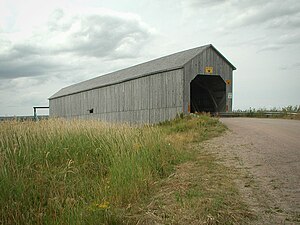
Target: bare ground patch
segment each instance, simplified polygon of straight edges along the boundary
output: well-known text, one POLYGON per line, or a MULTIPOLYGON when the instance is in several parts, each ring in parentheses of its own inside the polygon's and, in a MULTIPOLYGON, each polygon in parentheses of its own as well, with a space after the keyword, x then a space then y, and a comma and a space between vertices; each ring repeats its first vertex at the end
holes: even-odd
POLYGON ((257 152, 262 150, 257 148, 256 143, 250 138, 241 136, 237 133, 228 130, 225 135, 212 139, 201 144, 205 150, 217 155, 218 158, 224 165, 235 169, 239 175, 234 177, 234 181, 243 197, 250 209, 257 217, 251 221, 251 224, 300 224, 300 215, 296 208, 291 209, 286 205, 293 200, 289 194, 290 190, 285 188, 280 178, 276 178, 276 174, 272 174, 272 171, 267 167, 265 162, 257 152))

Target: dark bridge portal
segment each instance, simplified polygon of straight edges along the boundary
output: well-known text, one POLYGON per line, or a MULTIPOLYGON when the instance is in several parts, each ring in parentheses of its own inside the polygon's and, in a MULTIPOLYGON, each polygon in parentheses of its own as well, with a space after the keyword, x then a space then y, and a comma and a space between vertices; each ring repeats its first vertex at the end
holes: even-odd
POLYGON ((226 85, 224 81, 220 76, 212 75, 197 75, 192 81, 190 85, 190 93, 191 113, 198 112, 212 112, 210 113, 218 112, 222 112, 226 111, 226 85))

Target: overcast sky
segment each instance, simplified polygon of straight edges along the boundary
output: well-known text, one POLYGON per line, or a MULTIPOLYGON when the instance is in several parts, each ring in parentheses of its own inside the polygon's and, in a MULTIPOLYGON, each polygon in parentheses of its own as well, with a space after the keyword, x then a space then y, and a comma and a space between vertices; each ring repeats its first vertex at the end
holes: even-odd
POLYGON ((237 69, 234 73, 234 109, 241 109, 267 107, 277 107, 300 104, 300 0, 294 0, 154 0, 53 0, 49 1, 33 0, 22 1, 14 0, 0 0, 0 116, 11 115, 32 115, 32 106, 47 106, 49 97, 63 87, 100 75, 183 50, 207 44, 213 44, 237 69))

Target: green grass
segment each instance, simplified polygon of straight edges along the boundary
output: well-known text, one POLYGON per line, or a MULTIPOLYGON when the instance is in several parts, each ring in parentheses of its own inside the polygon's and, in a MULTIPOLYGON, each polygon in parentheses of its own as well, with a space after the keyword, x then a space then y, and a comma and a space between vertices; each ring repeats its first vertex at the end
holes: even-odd
POLYGON ((155 211, 160 212, 161 207, 167 207, 169 211, 163 213, 161 218, 174 218, 163 222, 178 223, 186 211, 187 221, 193 222, 196 216, 202 222, 209 222, 214 218, 222 224, 231 224, 235 221, 243 221, 242 209, 239 195, 232 181, 231 171, 218 163, 216 158, 210 154, 201 152, 197 146, 200 142, 221 135, 227 128, 217 120, 206 115, 199 116, 187 116, 153 126, 133 126, 118 124, 110 124, 97 121, 67 120, 52 119, 35 122, 20 122, 14 121, 2 122, 0 128, 0 224, 134 224, 141 221, 149 215, 149 210, 143 211, 154 198, 161 203, 155 211), (173 190, 172 194, 164 197, 164 190, 173 190), (172 174, 183 173, 178 175, 179 180, 172 180, 172 174), (184 211, 177 211, 180 207, 184 211), (155 197, 158 192, 160 197, 155 197))
POLYGON ((170 139, 175 139, 176 141, 174 144, 178 145, 179 143, 184 144, 188 143, 199 142, 210 139, 210 138, 218 136, 226 130, 225 124, 220 123, 218 119, 215 119, 209 116, 210 115, 196 115, 186 116, 182 118, 179 117, 171 121, 167 121, 160 124, 160 128, 161 128, 163 132, 171 137, 170 139))
POLYGON ((171 170, 176 157, 174 148, 166 143, 160 130, 154 127, 132 127, 125 125, 112 125, 94 121, 79 121, 49 120, 37 122, 2 122, 0 128, 0 221, 4 224, 94 224, 103 223, 107 224, 120 223, 119 218, 121 214, 115 210, 125 208, 128 204, 133 203, 149 193, 154 182, 168 174, 171 170))

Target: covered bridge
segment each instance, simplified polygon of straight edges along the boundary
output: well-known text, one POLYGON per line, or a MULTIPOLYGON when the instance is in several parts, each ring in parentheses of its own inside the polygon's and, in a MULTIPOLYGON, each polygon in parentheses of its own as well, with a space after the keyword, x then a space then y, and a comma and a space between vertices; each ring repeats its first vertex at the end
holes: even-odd
POLYGON ((121 122, 154 123, 172 119, 178 114, 182 113, 207 112, 223 112, 232 110, 232 76, 233 72, 236 68, 212 45, 203 46, 180 52, 137 65, 104 75, 63 88, 49 98, 50 116, 54 117, 77 118, 93 118, 106 121, 121 122))

